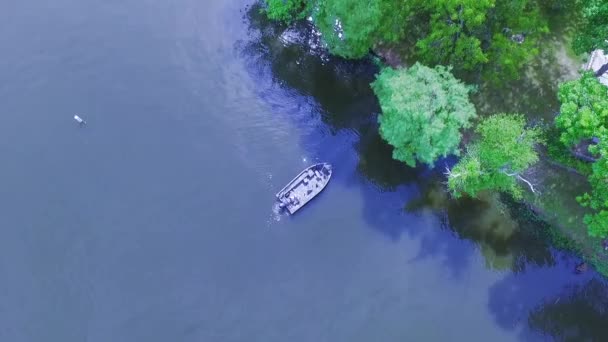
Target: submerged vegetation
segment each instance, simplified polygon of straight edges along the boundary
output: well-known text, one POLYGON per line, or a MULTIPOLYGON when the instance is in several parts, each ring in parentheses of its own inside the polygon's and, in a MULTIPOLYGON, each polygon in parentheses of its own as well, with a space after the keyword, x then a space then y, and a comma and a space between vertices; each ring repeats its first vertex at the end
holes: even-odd
POLYGON ((413 167, 420 163, 432 166, 448 155, 462 156, 454 166, 447 169, 447 188, 453 196, 477 197, 483 193, 501 193, 521 201, 534 202, 534 198, 552 192, 537 188, 542 179, 527 177, 536 163, 544 158, 551 164, 568 164, 589 178, 590 191, 581 190, 577 201, 590 210, 584 219, 593 253, 600 254, 600 239, 608 236, 608 87, 600 83, 592 72, 583 73, 580 78, 562 83, 557 94, 554 88, 546 96, 558 98, 561 106, 554 121, 544 124, 526 118, 536 114, 513 108, 484 110, 486 117, 476 122, 476 109, 468 98, 474 87, 490 84, 497 88, 530 72, 530 63, 539 53, 546 36, 559 28, 559 34, 566 34, 571 46, 565 53, 587 54, 598 48, 608 48, 608 2, 601 0, 562 0, 557 2, 542 0, 369 0, 265 0, 265 11, 271 19, 285 21, 306 20, 314 25, 330 53, 346 59, 359 59, 371 53, 386 57, 386 47, 396 47, 397 61, 381 69, 371 86, 380 103, 379 130, 381 137, 393 147, 393 158, 413 167), (572 18, 567 29, 557 27, 553 19, 557 16, 572 18), (517 111, 522 114, 486 114, 517 111), (466 79, 467 85, 457 78, 466 79), (581 161, 581 154, 588 161, 581 161))

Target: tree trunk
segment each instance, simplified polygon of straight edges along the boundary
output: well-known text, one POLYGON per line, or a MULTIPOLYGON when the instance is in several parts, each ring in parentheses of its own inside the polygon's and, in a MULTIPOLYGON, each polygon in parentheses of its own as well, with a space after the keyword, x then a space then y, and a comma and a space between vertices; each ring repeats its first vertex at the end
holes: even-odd
POLYGON ((608 63, 607 63, 603 65, 595 72, 595 76, 598 77, 602 76, 604 73, 608 72, 608 63))

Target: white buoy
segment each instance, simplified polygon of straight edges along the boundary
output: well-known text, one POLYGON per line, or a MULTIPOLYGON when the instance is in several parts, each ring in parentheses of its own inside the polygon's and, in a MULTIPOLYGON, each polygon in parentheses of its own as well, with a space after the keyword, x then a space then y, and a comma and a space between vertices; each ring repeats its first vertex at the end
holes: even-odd
POLYGON ((82 125, 86 124, 86 121, 81 118, 77 115, 74 115, 74 120, 78 122, 78 123, 82 125))

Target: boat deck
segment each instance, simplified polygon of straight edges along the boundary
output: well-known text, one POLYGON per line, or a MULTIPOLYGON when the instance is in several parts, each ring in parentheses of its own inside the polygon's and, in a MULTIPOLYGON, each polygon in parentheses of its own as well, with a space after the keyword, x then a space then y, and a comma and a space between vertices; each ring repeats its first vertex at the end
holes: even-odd
POLYGON ((288 210, 291 215, 302 207, 323 190, 329 181, 331 174, 331 166, 328 164, 317 164, 305 170, 295 178, 283 189, 277 194, 277 198, 284 206, 288 210))

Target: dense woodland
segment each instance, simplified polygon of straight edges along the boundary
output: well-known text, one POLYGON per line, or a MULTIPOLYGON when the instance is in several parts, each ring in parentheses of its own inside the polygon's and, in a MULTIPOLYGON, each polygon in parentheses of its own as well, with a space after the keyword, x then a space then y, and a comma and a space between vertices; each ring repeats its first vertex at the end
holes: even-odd
POLYGON ((577 17, 571 40, 571 50, 582 56, 598 49, 608 49, 608 0, 369 0, 266 0, 265 10, 270 19, 286 22, 305 20, 312 22, 320 32, 329 52, 346 59, 357 59, 373 54, 380 55, 387 46, 395 46, 413 62, 408 66, 384 66, 371 86, 378 98, 382 111, 379 117, 380 136, 394 147, 393 157, 411 166, 422 164, 433 165, 440 158, 450 155, 460 155, 459 163, 446 170, 448 190, 455 196, 478 196, 479 192, 492 191, 506 193, 518 200, 524 191, 537 192, 533 183, 525 177, 526 171, 539 160, 538 147, 542 144, 551 144, 563 154, 585 141, 593 141, 589 150, 594 159, 588 177, 592 190, 577 197, 581 205, 590 207, 593 212, 584 218, 590 236, 608 238, 608 87, 601 84, 592 72, 581 73, 581 78, 562 83, 559 89, 560 111, 550 127, 533 126, 526 121, 526 113, 499 113, 479 118, 469 96, 474 89, 453 75, 473 74, 480 79, 495 83, 519 77, 525 67, 541 50, 540 38, 549 33, 548 13, 560 12, 577 17), (465 131, 473 132, 471 140, 464 144, 462 138, 465 131))

